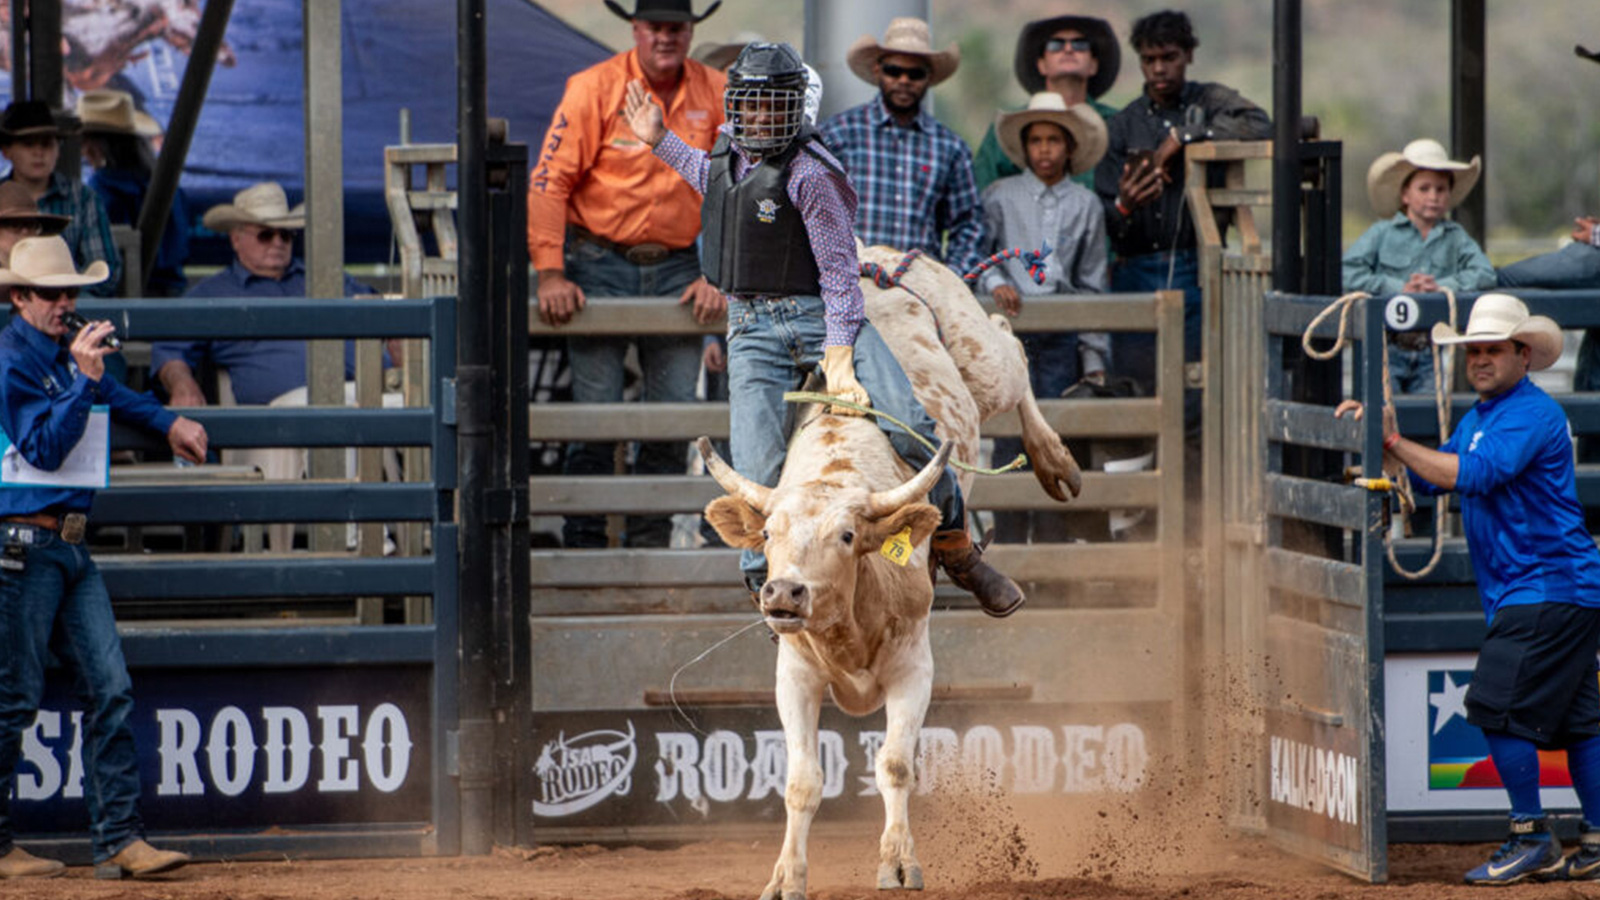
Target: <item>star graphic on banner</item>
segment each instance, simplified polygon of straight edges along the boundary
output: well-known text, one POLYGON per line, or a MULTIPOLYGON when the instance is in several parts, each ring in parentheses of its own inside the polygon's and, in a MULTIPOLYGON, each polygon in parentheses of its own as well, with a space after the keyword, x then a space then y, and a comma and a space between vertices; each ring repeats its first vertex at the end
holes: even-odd
POLYGON ((1438 710, 1432 734, 1436 735, 1456 716, 1466 719, 1466 713, 1464 703, 1468 685, 1457 685, 1450 673, 1446 672, 1443 676, 1443 692, 1429 694, 1429 704, 1438 710))

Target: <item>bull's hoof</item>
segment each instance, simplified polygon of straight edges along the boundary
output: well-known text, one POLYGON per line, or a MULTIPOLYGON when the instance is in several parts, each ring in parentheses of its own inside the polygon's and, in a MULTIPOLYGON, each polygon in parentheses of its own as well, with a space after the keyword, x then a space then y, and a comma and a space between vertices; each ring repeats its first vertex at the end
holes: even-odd
POLYGON ((760 895, 760 900, 806 900, 806 892, 804 880, 796 887, 784 888, 785 877, 781 871, 775 873, 760 895))
POLYGON ((877 890, 923 890, 923 877, 920 865, 914 863, 908 866, 891 863, 881 863, 877 874, 877 890))

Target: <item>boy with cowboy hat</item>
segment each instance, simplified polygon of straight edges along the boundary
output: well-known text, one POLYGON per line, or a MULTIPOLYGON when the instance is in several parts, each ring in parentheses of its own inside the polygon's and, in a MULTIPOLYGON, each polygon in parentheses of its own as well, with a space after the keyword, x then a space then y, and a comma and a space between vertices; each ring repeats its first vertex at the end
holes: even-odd
MULTIPOLYGON (((1103 19, 1088 16, 1064 15, 1028 23, 1019 34, 1013 62, 1017 81, 1031 95, 1047 90, 1058 93, 1067 107, 1086 102, 1104 119, 1114 115, 1117 109, 1099 100, 1114 84, 1120 69, 1120 49, 1113 28, 1103 19)), ((975 179, 981 192, 998 178, 1019 174, 1023 169, 1011 160, 998 143, 995 127, 991 126, 986 133, 974 158, 975 179)), ((1073 177, 1081 184, 1093 189, 1093 169, 1073 177)))
MULTIPOLYGON (((52 654, 74 674, 84 704, 83 755, 97 878, 136 877, 173 870, 189 861, 185 854, 157 849, 146 842, 138 809, 140 777, 132 730, 133 698, 110 601, 99 571, 82 542, 94 491, 77 487, 8 485, 0 494, 0 535, 6 563, 0 570, 0 756, 0 879, 60 875, 62 863, 35 857, 14 843, 11 805, 23 733, 37 717, 47 661, 52 654)), ((8 269, 0 270, 0 285, 8 289, 13 316, 0 335, 0 425, 18 453, 37 470, 56 472, 85 434, 93 406, 108 405, 114 419, 165 434, 175 454, 197 463, 204 462, 208 438, 202 425, 163 409, 151 396, 135 393, 105 375, 109 322, 92 322, 75 331, 64 322, 80 289, 105 281, 110 267, 97 260, 80 272, 60 236, 23 238, 13 248, 8 269)))
MULTIPOLYGON (((1010 258, 982 273, 978 286, 991 295, 1002 312, 1013 317, 1021 312, 1023 295, 1103 293, 1107 287, 1107 248, 1103 210, 1094 192, 1074 178, 1093 171, 1106 149, 1106 128, 1099 114, 1087 104, 1067 106, 1059 93, 1044 90, 1032 96, 1025 110, 999 113, 994 126, 998 146, 1023 172, 999 179, 984 191, 982 199, 989 239, 988 254, 1012 248, 1034 251, 1051 248, 1043 263, 1046 278, 1038 283, 1029 275, 1026 261, 1010 258)), ((1036 397, 1058 397, 1081 378, 1103 380, 1110 353, 1109 334, 1097 333, 1034 333, 1020 336, 1028 357, 1030 378, 1036 397)), ((1059 514, 996 512, 996 533, 1001 541, 1026 540, 1029 521, 1060 520, 1059 514)), ((1006 460, 1021 450, 1020 439, 997 438, 994 458, 1006 460)))
MULTIPOLYGON (((1495 287, 1496 273, 1482 250, 1464 229, 1444 216, 1473 190, 1481 173, 1481 158, 1475 157, 1469 163, 1451 160, 1441 144, 1428 138, 1410 141, 1401 152, 1385 152, 1372 163, 1367 176, 1368 197, 1379 219, 1349 249, 1343 259, 1343 282, 1345 291, 1363 291, 1379 297, 1405 292, 1472 291, 1495 287)), ((1426 332, 1390 332, 1392 389, 1406 394, 1434 390, 1434 375, 1426 332)))
MULTIPOLYGON (((1480 398, 1437 451, 1399 435, 1392 406, 1382 410, 1385 463, 1407 466, 1421 492, 1458 494, 1466 540, 1488 626, 1465 702, 1467 722, 1483 729, 1495 767, 1511 799, 1510 838, 1487 862, 1465 874, 1469 884, 1509 884, 1530 878, 1600 880, 1600 740, 1600 691, 1595 649, 1600 643, 1600 558, 1577 495, 1570 425, 1560 405, 1527 377, 1530 371, 1546 369, 1562 354, 1562 331, 1551 318, 1530 315, 1521 299, 1492 292, 1476 299, 1463 333, 1442 322, 1431 328, 1435 344, 1466 346, 1466 377, 1480 398), (1538 750, 1563 749, 1584 816, 1579 849, 1567 858, 1545 823, 1540 795, 1538 750)), ((1347 399, 1334 414, 1362 413, 1360 403, 1347 399)))
POLYGON ((101 199, 82 183, 55 171, 60 152, 60 138, 65 132, 48 105, 41 101, 28 100, 9 103, 0 119, 0 152, 12 166, 6 181, 14 181, 25 187, 41 211, 69 217, 69 225, 60 233, 78 263, 86 265, 96 261, 106 261, 111 277, 85 290, 93 297, 115 296, 121 278, 122 263, 111 232, 110 222, 101 199))
POLYGON ((834 115, 821 126, 822 139, 843 163, 860 197, 856 233, 865 244, 920 251, 945 263, 958 274, 968 273, 979 263, 984 240, 982 216, 970 151, 963 139, 921 109, 927 90, 952 76, 960 64, 960 50, 953 42, 941 51, 933 48, 928 23, 904 16, 890 21, 882 40, 863 34, 847 51, 847 62, 854 75, 879 88, 879 95, 862 105, 834 115))

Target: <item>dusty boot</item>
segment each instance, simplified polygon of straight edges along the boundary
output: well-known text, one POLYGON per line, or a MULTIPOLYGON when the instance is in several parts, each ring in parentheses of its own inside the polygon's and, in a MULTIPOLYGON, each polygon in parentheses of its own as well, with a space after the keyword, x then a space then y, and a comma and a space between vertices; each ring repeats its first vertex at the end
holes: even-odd
POLYGON ((999 618, 1009 616, 1024 604, 1026 598, 1020 587, 1008 577, 982 560, 983 546, 973 544, 967 531, 953 529, 934 533, 932 540, 933 555, 954 584, 974 595, 987 615, 999 618))
POLYGON ((0 879, 29 878, 46 878, 60 875, 64 871, 65 865, 58 861, 36 857, 20 847, 14 847, 11 851, 0 859, 0 879))
POLYGON ((103 879, 137 878, 171 871, 181 867, 191 860, 187 854, 174 851, 159 850, 139 838, 118 853, 95 867, 95 878, 103 879))

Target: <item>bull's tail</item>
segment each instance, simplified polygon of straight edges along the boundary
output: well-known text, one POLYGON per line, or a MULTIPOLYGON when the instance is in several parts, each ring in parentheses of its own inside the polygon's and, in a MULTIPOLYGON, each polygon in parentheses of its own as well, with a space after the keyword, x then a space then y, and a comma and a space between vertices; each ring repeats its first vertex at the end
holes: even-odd
MULTIPOLYGON (((1016 406, 1021 423, 1023 443, 1034 473, 1046 493, 1059 502, 1067 502, 1080 494, 1082 477, 1078 463, 1042 414, 1028 380, 1024 378, 1024 392, 1016 406)), ((990 320, 1010 334, 1010 325, 1002 316, 993 315, 990 320)), ((1019 357, 1026 363, 1026 353, 1020 340, 1013 338, 1019 357)))

